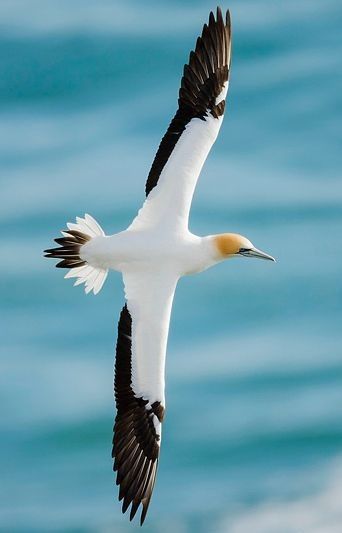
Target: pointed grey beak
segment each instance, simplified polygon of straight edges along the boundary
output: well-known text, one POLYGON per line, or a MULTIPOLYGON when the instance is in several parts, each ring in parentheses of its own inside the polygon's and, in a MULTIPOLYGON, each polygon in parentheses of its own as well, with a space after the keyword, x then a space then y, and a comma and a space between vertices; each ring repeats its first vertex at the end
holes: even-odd
POLYGON ((243 249, 239 251, 239 254, 248 257, 253 257, 261 259, 268 260, 275 262, 277 261, 271 256, 262 251, 255 248, 250 248, 252 249, 243 249))

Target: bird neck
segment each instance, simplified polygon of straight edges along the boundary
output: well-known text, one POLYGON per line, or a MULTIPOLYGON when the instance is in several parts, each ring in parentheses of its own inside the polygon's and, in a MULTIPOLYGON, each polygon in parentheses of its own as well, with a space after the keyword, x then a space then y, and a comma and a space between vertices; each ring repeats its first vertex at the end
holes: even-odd
POLYGON ((228 257, 223 255, 218 245, 218 235, 208 235, 200 238, 200 243, 199 256, 195 258, 196 254, 194 254, 194 260, 198 262, 198 267, 193 271, 200 272, 209 268, 222 261, 228 257))

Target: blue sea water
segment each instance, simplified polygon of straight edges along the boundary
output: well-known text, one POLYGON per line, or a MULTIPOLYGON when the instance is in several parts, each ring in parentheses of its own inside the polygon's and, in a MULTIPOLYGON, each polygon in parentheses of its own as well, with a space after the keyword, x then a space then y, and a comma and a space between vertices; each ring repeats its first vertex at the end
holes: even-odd
MULTIPOLYGON (((277 257, 277 264, 242 260, 223 264, 179 283, 174 304, 167 359, 167 411, 157 484, 144 530, 153 533, 339 533, 342 529, 342 264, 341 241, 342 228, 341 133, 342 109, 342 9, 340 0, 230 0, 234 32, 233 64, 228 110, 219 138, 201 174, 191 213, 191 230, 200 234, 232 230, 247 235, 257 246, 277 257)), ((168 2, 125 0, 3 0, 0 4, 0 199, 1 358, 0 363, 0 530, 8 532, 131 532, 139 528, 120 513, 110 456, 114 413, 112 376, 117 317, 124 301, 120 276, 112 274, 96 299, 71 285, 41 254, 68 220, 89 211, 110 234, 127 227, 143 199, 144 184, 155 150, 174 112, 182 67, 209 12, 215 5, 208 1, 168 2)))

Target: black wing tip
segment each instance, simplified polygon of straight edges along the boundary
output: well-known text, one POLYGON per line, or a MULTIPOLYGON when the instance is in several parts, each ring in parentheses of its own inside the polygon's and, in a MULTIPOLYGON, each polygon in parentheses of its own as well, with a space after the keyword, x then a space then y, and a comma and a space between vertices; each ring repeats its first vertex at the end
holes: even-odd
POLYGON ((231 26, 231 14, 229 8, 226 12, 226 25, 230 30, 231 26))
POLYGON ((142 503, 143 507, 143 508, 140 519, 140 526, 143 526, 147 513, 149 505, 149 501, 146 503, 142 503))
POLYGON ((211 22, 222 23, 223 26, 227 26, 230 27, 231 23, 231 16, 230 11, 228 8, 225 12, 225 18, 223 18, 223 15, 222 10, 220 6, 217 6, 216 11, 216 21, 213 11, 210 12, 209 17, 209 23, 211 22))
POLYGON ((224 10, 218 5, 216 9, 216 19, 222 19, 222 21, 224 20, 223 13, 225 13, 225 19, 227 22, 227 16, 228 18, 230 14, 230 10, 228 9, 224 10))
MULTIPOLYGON (((226 10, 224 19, 221 8, 217 5, 216 14, 216 19, 213 11, 210 11, 209 18, 209 22, 203 25, 202 34, 197 39, 194 54, 204 54, 208 52, 206 44, 203 46, 203 41, 206 41, 206 35, 210 33, 212 41, 210 48, 214 48, 216 53, 218 52, 217 47, 221 46, 216 39, 223 40, 226 44, 222 46, 226 51, 230 48, 231 32, 231 16, 229 8, 226 10)), ((220 67, 228 63, 223 63, 219 62, 218 67, 220 67)), ((190 52, 189 63, 191 63, 191 56, 194 51, 190 52)), ((223 52, 223 56, 227 57, 224 50, 223 52)))
MULTIPOLYGON (((132 458, 132 454, 128 459, 121 457, 117 465, 117 469, 116 484, 119 485, 119 491, 118 500, 122 502, 122 513, 125 514, 130 507, 129 521, 133 520, 141 504, 142 508, 140 519, 140 526, 145 520, 147 512, 151 499, 155 483, 158 463, 159 446, 155 443, 155 459, 149 458, 143 452, 144 457, 140 456, 139 460, 132 458), (130 462, 127 469, 127 459, 130 462)), ((122 450, 114 450, 114 455, 122 455, 122 450)))
POLYGON ((216 11, 216 20, 218 23, 222 23, 223 24, 223 21, 222 10, 220 6, 217 6, 216 11))
MULTIPOLYGON (((154 465, 150 464, 147 469, 145 473, 146 480, 145 478, 143 485, 143 491, 138 495, 132 496, 128 494, 124 491, 120 492, 119 497, 118 496, 119 501, 123 500, 122 505, 122 514, 125 514, 130 508, 129 519, 130 522, 133 521, 140 506, 142 507, 140 518, 140 526, 142 526, 146 518, 148 509, 150 503, 155 482, 156 474, 156 469, 154 469, 154 465), (150 490, 146 490, 148 486, 150 490)), ((130 486, 127 489, 129 490, 130 486)))
POLYGON ((128 504, 123 503, 122 509, 122 513, 125 514, 131 505, 131 507, 129 517, 129 521, 131 522, 133 521, 140 506, 140 505, 144 506, 141 512, 139 523, 141 527, 144 523, 146 518, 149 505, 149 501, 147 504, 142 501, 136 502, 134 500, 131 502, 126 503, 128 504))
POLYGON ((151 498, 152 492, 148 496, 143 498, 138 501, 133 500, 133 501, 128 500, 128 501, 123 500, 122 509, 122 514, 125 514, 130 507, 129 521, 131 522, 133 521, 140 506, 142 506, 142 508, 139 523, 142 527, 146 518, 151 498))

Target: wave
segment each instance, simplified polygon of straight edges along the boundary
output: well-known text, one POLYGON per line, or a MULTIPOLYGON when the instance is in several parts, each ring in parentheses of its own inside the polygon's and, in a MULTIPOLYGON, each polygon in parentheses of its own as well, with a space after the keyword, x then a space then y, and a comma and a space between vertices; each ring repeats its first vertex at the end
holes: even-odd
POLYGON ((244 508, 233 519, 226 517, 217 529, 218 533, 248 533, 252 531, 256 533, 340 533, 342 525, 342 509, 341 505, 342 497, 342 460, 339 456, 326 468, 324 487, 311 494, 309 486, 306 495, 302 495, 295 499, 284 501, 275 501, 270 499, 250 508, 244 508))

